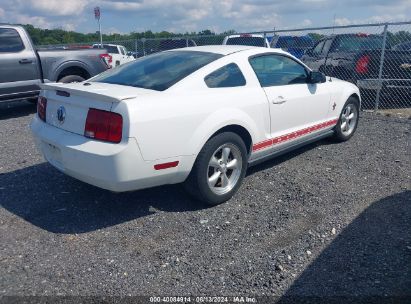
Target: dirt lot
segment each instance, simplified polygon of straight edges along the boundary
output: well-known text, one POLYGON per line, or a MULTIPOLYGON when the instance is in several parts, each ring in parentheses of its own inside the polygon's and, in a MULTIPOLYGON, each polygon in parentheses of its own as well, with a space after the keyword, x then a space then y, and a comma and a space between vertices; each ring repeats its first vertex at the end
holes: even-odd
POLYGON ((130 193, 114 194, 88 185, 61 174, 45 162, 35 148, 28 126, 35 106, 22 103, 0 110, 0 295, 217 295, 333 296, 386 296, 411 296, 411 159, 410 154, 411 120, 363 113, 357 133, 348 143, 337 144, 323 141, 250 169, 238 194, 228 202, 211 209, 187 198, 179 186, 169 186, 130 193))

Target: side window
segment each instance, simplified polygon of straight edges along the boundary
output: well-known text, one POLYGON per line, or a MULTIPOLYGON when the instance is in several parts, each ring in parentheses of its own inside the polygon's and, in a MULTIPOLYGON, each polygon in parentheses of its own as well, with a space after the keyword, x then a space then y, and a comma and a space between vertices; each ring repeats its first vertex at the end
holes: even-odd
POLYGON ((325 43, 325 41, 322 41, 318 43, 313 50, 313 54, 316 55, 320 54, 322 50, 325 43))
POLYGON ((262 87, 276 86, 293 84, 306 83, 308 74, 304 66, 290 58, 280 55, 264 55, 256 57, 250 59, 250 63, 262 87))
POLYGON ((22 41, 17 31, 13 29, 9 28, 0 28, 0 53, 13 52, 19 52, 23 50, 24 46, 22 41))
POLYGON ((322 54, 324 55, 328 54, 327 53, 330 49, 331 45, 333 41, 333 39, 329 39, 325 40, 324 46, 322 50, 322 54))
POLYGON ((243 86, 247 83, 241 71, 237 65, 233 63, 231 63, 217 70, 206 76, 204 80, 206 84, 209 88, 213 88, 234 87, 243 86))

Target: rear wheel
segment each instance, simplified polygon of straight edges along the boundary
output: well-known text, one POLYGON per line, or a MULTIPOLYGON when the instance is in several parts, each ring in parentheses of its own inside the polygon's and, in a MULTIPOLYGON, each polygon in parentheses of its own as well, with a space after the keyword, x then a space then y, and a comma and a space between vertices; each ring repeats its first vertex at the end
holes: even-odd
POLYGON ((354 97, 350 97, 345 104, 342 111, 338 122, 334 129, 335 132, 334 137, 336 140, 341 142, 346 141, 352 137, 357 129, 359 117, 359 103, 358 99, 354 97))
POLYGON ((191 172, 183 186, 191 196, 210 205, 216 205, 224 202, 231 198, 236 192, 240 186, 246 172, 247 166, 247 154, 245 145, 241 137, 234 133, 230 132, 225 132, 217 135, 210 139, 203 147, 198 156, 191 172))
POLYGON ((65 76, 58 81, 58 82, 63 83, 69 83, 82 82, 86 80, 82 77, 77 75, 67 75, 69 76, 65 76))

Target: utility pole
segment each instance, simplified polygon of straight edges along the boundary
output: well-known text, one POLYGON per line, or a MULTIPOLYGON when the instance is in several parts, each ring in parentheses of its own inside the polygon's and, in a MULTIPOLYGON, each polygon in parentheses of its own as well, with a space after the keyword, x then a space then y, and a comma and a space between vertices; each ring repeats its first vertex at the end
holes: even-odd
POLYGON ((101 30, 100 15, 101 17, 100 7, 95 7, 94 10, 95 19, 97 19, 98 23, 100 39, 100 48, 103 48, 102 34, 101 30))

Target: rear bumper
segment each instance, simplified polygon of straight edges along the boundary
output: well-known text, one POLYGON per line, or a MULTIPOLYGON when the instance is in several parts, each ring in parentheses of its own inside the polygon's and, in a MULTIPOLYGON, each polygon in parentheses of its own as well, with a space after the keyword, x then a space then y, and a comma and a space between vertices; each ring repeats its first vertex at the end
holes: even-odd
POLYGON ((130 138, 118 144, 112 144, 88 139, 82 136, 59 129, 45 123, 35 116, 31 123, 31 129, 37 146, 47 161, 53 166, 62 172, 77 179, 92 185, 115 192, 131 191, 146 188, 167 184, 179 183, 185 180, 194 161, 194 156, 175 157, 156 161, 145 161, 142 157, 137 142, 134 138, 130 138), (163 170, 154 170, 154 164, 171 162, 179 160, 179 166, 163 170))
POLYGON ((394 90, 398 91, 399 90, 404 91, 404 93, 409 93, 411 90, 411 79, 383 79, 380 81, 377 79, 364 79, 360 80, 357 80, 357 85, 360 89, 373 90, 377 91, 380 87, 382 91, 390 90, 394 90))

